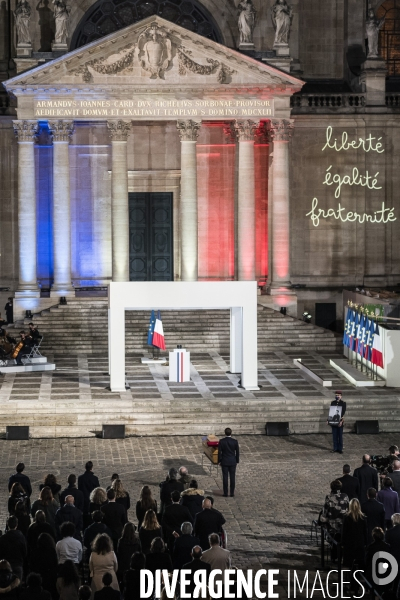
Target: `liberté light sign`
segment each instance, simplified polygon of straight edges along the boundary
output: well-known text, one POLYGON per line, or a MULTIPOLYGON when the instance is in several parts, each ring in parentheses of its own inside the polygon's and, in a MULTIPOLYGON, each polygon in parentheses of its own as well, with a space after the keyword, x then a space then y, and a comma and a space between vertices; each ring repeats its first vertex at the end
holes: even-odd
MULTIPOLYGON (((322 219, 335 219, 344 222, 356 222, 385 223, 397 221, 393 207, 388 209, 383 201, 381 205, 381 209, 370 213, 359 213, 349 210, 339 202, 336 208, 321 209, 318 205, 318 199, 314 196, 311 209, 305 216, 309 216, 314 226, 318 227, 322 219)), ((330 165, 326 170, 323 184, 329 187, 334 186, 332 190, 336 199, 340 199, 342 191, 348 187, 365 187, 370 190, 381 190, 383 186, 379 185, 379 171, 371 173, 367 170, 363 174, 358 167, 353 167, 350 173, 342 174, 334 171, 334 166, 330 165)), ((340 139, 333 136, 333 129, 330 125, 326 131, 326 142, 321 151, 347 152, 360 149, 367 153, 374 153, 381 154, 385 152, 381 137, 377 138, 370 134, 365 138, 350 140, 347 132, 343 132, 340 139)))

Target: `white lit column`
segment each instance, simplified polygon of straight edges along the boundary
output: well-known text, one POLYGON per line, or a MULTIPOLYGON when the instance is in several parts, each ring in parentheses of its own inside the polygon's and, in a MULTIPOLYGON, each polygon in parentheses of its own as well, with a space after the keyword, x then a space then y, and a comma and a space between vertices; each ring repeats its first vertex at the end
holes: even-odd
POLYGON ((270 250, 271 254, 271 264, 272 272, 269 278, 269 285, 268 289, 271 294, 276 294, 290 287, 290 226, 289 177, 289 142, 293 128, 293 122, 289 120, 271 120, 270 131, 273 142, 272 173, 272 198, 269 199, 270 213, 272 221, 270 250))
POLYGON ((127 142, 129 134, 131 130, 131 122, 126 122, 121 121, 109 121, 107 124, 111 138, 112 150, 112 204, 111 208, 112 222, 112 281, 117 282, 127 282, 130 280, 129 269, 129 210, 128 187, 127 152, 127 142))
POLYGON ((40 294, 37 283, 37 260, 36 207, 35 163, 34 148, 35 138, 38 128, 37 121, 32 121, 17 120, 12 122, 18 141, 18 227, 19 249, 19 282, 16 296, 38 297, 40 294))
POLYGON ((180 135, 181 143, 181 192, 180 215, 181 239, 181 281, 197 281, 198 277, 198 209, 197 186, 197 168, 196 145, 201 122, 190 121, 177 121, 177 127, 180 135))
POLYGON ((257 129, 258 123, 250 120, 236 121, 232 125, 238 141, 238 194, 237 233, 238 238, 237 242, 238 246, 238 281, 254 281, 256 276, 255 272, 256 268, 256 262, 255 257, 256 253, 255 242, 256 235, 255 226, 255 190, 254 137, 257 129))
POLYGON ((51 291, 51 297, 72 295, 74 291, 71 281, 71 219, 70 196, 70 173, 69 150, 70 139, 74 129, 74 121, 58 120, 60 121, 49 121, 49 128, 53 137, 53 247, 54 269, 53 285, 51 291))

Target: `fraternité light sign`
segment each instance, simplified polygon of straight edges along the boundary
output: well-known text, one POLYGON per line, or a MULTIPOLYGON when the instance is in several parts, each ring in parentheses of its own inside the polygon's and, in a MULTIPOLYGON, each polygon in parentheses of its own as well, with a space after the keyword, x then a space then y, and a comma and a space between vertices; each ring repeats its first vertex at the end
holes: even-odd
MULTIPOLYGON (((319 207, 318 198, 313 197, 311 209, 306 215, 311 219, 314 226, 318 227, 323 219, 336 219, 342 222, 375 223, 386 223, 396 221, 394 207, 390 208, 382 201, 379 210, 361 213, 349 210, 348 206, 339 201, 336 207, 323 208, 319 207)), ((335 200, 340 200, 342 192, 349 188, 365 188, 378 191, 383 188, 379 181, 380 171, 370 173, 368 169, 364 171, 350 163, 345 173, 337 172, 333 164, 329 165, 326 170, 323 184, 332 189, 335 200)), ((372 153, 381 154, 385 152, 381 137, 377 138, 370 134, 365 138, 350 140, 347 132, 343 132, 340 138, 334 136, 333 128, 329 126, 326 130, 326 143, 322 148, 322 152, 332 153, 349 152, 361 149, 365 154, 372 153)), ((352 161, 349 154, 349 162, 352 161)))

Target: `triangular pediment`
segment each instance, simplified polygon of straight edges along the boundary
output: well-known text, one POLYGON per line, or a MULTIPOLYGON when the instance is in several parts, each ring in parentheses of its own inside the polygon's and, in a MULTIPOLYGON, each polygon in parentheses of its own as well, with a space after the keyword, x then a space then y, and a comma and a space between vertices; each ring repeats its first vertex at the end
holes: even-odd
POLYGON ((78 90, 114 89, 118 86, 151 92, 156 90, 201 88, 211 90, 231 88, 268 89, 275 94, 290 95, 301 89, 303 82, 289 74, 187 30, 158 16, 152 16, 69 53, 51 62, 32 69, 4 82, 6 88, 17 95, 32 90, 33 95, 39 89, 78 90))

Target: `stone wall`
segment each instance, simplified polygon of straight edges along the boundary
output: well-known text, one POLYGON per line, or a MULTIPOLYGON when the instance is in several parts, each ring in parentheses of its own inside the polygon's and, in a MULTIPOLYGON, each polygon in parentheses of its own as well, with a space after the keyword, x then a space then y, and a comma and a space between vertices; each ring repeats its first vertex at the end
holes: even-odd
MULTIPOLYGON (((0 286, 8 286, 15 287, 15 283, 18 277, 18 239, 17 216, 18 212, 17 179, 17 146, 12 125, 12 119, 3 116, 0 120, 0 286)), ((32 190, 33 195, 36 192, 32 190)))

